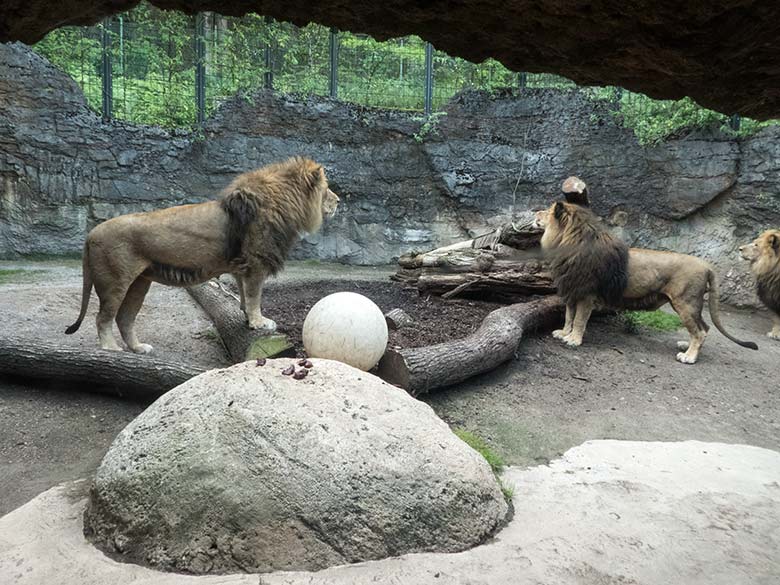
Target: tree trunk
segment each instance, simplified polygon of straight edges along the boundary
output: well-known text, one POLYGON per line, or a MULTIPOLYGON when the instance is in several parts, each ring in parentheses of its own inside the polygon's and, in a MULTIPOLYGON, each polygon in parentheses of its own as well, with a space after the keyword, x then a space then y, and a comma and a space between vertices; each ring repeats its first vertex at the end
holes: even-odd
POLYGON ((285 335, 276 333, 270 334, 251 329, 247 326, 245 316, 236 297, 214 281, 187 288, 190 294, 212 320, 233 362, 238 363, 253 359, 290 356, 295 357, 295 350, 285 335))
POLYGON ((65 346, 30 338, 11 336, 0 337, 0 373, 29 378, 53 380, 70 384, 77 384, 79 389, 116 395, 146 401, 152 400, 189 379, 206 371, 207 367, 189 363, 176 363, 134 353, 99 350, 90 350, 78 347, 65 346))
POLYGON ((503 307, 488 314, 477 331, 462 339, 426 347, 387 351, 379 364, 378 375, 388 382, 401 387, 414 396, 457 383, 475 375, 489 371, 513 357, 524 333, 537 328, 548 328, 561 321, 564 306, 556 295, 538 300, 503 307))

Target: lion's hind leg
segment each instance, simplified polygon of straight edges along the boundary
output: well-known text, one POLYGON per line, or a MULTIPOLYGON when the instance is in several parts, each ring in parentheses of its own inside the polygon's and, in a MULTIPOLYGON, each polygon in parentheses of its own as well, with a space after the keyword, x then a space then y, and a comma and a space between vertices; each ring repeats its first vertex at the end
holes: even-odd
POLYGON ((676 356, 677 361, 687 364, 693 364, 697 362, 699 353, 708 333, 708 327, 702 318, 701 314, 703 306, 703 298, 698 298, 693 304, 683 301, 671 299, 671 305, 677 313, 688 332, 690 337, 689 341, 679 341, 677 344, 679 351, 676 356))
POLYGON ((573 303, 567 303, 566 307, 564 328, 553 331, 552 336, 557 339, 562 339, 566 336, 570 334, 572 330, 575 311, 576 305, 573 303))
POLYGON ((140 343, 135 332, 134 327, 136 318, 152 282, 144 277, 138 277, 130 286, 118 311, 116 317, 116 321, 122 337, 127 345, 133 352, 143 354, 148 354, 153 351, 153 347, 148 344, 140 343))
POLYGON ((595 304, 595 299, 592 297, 588 297, 577 302, 574 316, 572 322, 572 328, 569 334, 563 337, 562 341, 571 346, 577 346, 581 345, 586 328, 588 322, 595 304))

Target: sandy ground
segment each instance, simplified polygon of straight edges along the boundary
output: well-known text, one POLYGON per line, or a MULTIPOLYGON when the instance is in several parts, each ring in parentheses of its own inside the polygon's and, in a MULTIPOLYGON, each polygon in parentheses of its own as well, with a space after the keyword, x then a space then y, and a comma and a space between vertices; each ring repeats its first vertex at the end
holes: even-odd
MULTIPOLYGON (((697 365, 688 367, 674 361, 675 341, 684 335, 646 331, 628 335, 616 321, 602 320, 592 322, 583 347, 571 349, 545 335, 524 341, 515 360, 491 373, 425 398, 445 421, 483 436, 509 463, 522 466, 547 461, 588 439, 695 440, 750 444, 780 451, 780 343, 765 338, 770 320, 764 313, 725 310, 722 320, 734 335, 759 342, 758 353, 738 347, 713 330, 697 365)), ((86 477, 93 472, 115 435, 143 409, 144 405, 66 388, 43 387, 0 377, 0 515, 14 509, 46 489, 65 481, 86 477)), ((94 347, 94 298, 85 324, 77 334, 67 337, 61 333, 78 313, 81 283, 79 262, 0 263, 0 269, 24 268, 26 272, 0 279, 0 318, 6 330, 19 334, 51 337, 59 342, 94 347)), ((138 319, 139 337, 155 346, 159 357, 194 360, 217 367, 227 362, 208 320, 184 291, 154 285, 138 319)), ((279 280, 276 294, 282 292, 284 283, 342 277, 353 281, 385 279, 389 269, 364 269, 292 263, 279 280)))

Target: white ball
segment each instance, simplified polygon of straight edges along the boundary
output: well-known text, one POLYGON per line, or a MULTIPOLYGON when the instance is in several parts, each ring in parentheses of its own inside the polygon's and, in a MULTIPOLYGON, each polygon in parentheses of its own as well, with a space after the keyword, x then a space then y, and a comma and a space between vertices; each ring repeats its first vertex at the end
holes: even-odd
POLYGON ((318 301, 309 312, 303 324, 303 343, 308 356, 336 360, 366 371, 375 366, 384 354, 388 339, 388 331, 386 322, 382 312, 373 301, 362 295, 350 292, 339 292, 327 296, 318 301))

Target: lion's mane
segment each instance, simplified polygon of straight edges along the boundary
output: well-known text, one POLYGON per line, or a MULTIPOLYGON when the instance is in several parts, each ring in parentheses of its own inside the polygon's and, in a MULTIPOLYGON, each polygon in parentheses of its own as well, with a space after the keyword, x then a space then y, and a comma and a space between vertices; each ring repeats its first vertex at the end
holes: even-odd
POLYGON ((628 281, 628 248, 625 243, 609 234, 596 215, 587 208, 577 205, 559 202, 553 208, 551 222, 547 229, 552 229, 546 254, 550 262, 551 270, 558 294, 566 303, 571 304, 589 296, 596 296, 607 305, 620 306, 628 281))
POLYGON ((265 266, 269 274, 274 275, 281 269, 299 234, 306 232, 314 232, 322 223, 322 198, 327 186, 322 167, 313 161, 302 157, 294 157, 282 162, 274 164, 238 176, 222 193, 220 203, 228 218, 225 257, 237 267, 248 264, 265 266))

